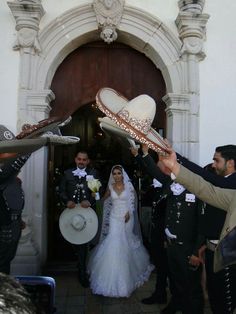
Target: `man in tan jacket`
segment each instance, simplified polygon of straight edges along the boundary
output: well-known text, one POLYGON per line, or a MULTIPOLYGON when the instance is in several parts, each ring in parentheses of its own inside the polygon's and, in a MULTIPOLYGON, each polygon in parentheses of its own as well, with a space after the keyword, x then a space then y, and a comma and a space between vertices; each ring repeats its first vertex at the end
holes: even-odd
POLYGON ((227 265, 236 264, 236 191, 233 190, 216 187, 199 176, 195 174, 177 162, 176 154, 173 149, 169 148, 167 156, 160 156, 160 160, 164 167, 161 167, 163 172, 170 175, 177 182, 184 185, 188 189, 206 203, 212 204, 211 205, 224 210, 227 212, 226 219, 220 237, 220 241, 215 250, 214 263, 214 272, 218 271, 227 265))

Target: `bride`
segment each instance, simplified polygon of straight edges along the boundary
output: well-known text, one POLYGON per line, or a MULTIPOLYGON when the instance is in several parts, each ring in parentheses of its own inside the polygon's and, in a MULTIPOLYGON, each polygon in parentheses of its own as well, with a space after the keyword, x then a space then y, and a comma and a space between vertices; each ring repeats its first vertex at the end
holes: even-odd
POLYGON ((111 171, 107 190, 104 196, 103 221, 100 239, 98 244, 93 250, 90 257, 88 265, 88 271, 90 275, 90 285, 92 293, 112 297, 129 297, 133 291, 147 281, 154 267, 150 263, 148 254, 142 243, 140 228, 138 221, 136 195, 134 188, 127 174, 121 165, 114 165, 111 171))

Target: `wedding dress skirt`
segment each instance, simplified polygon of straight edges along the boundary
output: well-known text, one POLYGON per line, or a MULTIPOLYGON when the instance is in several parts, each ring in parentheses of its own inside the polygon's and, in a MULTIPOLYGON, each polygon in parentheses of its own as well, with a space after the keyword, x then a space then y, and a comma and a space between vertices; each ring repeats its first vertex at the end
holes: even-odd
POLYGON ((119 195, 113 190, 111 194, 113 205, 110 216, 109 227, 109 232, 102 242, 95 247, 91 253, 88 265, 88 271, 90 275, 90 286, 94 294, 97 294, 112 297, 129 297, 134 290, 148 280, 150 274, 154 268, 154 266, 150 264, 148 253, 140 240, 133 232, 133 214, 130 212, 130 219, 126 224, 124 217, 127 212, 127 201, 126 192, 124 191, 119 195))

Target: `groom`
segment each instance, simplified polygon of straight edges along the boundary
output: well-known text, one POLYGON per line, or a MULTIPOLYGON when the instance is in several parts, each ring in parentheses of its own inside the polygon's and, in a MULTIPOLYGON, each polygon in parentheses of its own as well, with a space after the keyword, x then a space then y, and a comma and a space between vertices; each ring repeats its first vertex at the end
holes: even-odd
MULTIPOLYGON (((86 208, 90 207, 95 208, 95 200, 90 189, 88 187, 86 178, 89 176, 93 176, 95 178, 99 178, 95 169, 89 167, 90 160, 87 151, 79 151, 76 155, 74 160, 77 167, 71 168, 66 170, 60 184, 60 197, 62 201, 66 207, 72 209, 78 204, 82 207, 86 208)), ((88 243, 78 245, 74 245, 75 251, 78 258, 78 277, 79 281, 83 287, 87 288, 89 286, 89 282, 86 270, 86 262, 88 247, 88 243)))

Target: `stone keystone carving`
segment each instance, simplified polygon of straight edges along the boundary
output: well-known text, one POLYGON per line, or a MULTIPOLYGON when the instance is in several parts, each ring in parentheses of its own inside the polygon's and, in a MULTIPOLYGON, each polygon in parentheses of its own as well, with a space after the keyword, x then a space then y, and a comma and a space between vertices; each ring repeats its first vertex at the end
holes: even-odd
POLYGON ((123 13, 125 0, 94 0, 93 5, 94 10, 97 18, 98 26, 101 30, 101 32, 100 36, 103 40, 109 44, 110 43, 116 40, 118 36, 116 30, 117 26, 118 26, 121 19, 123 13))

